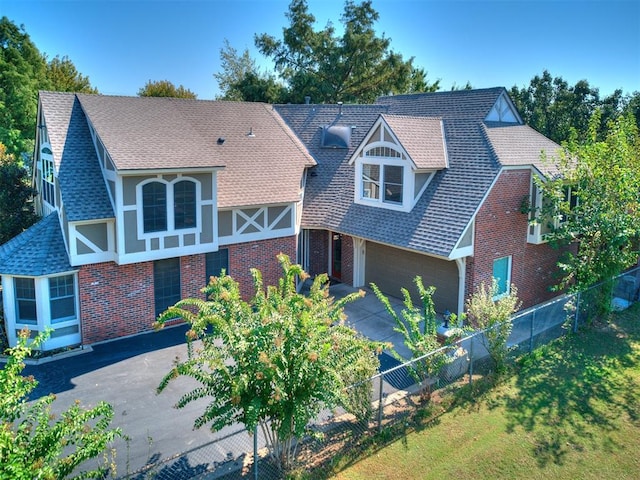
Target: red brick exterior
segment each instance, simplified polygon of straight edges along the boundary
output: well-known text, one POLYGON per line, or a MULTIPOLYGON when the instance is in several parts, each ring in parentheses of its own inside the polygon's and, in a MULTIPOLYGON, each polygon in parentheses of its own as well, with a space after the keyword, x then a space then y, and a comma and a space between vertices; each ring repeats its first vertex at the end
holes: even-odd
POLYGON ((276 285, 278 280, 282 275, 282 270, 277 260, 277 254, 283 253, 288 255, 292 263, 296 263, 297 237, 290 237, 280 238, 230 245, 224 248, 229 248, 229 275, 239 282, 242 296, 246 299, 252 298, 254 292, 250 268, 256 268, 261 271, 264 285, 276 285))
MULTIPOLYGON (((319 274, 331 274, 330 267, 331 249, 331 232, 324 230, 309 230, 309 262, 308 273, 313 277, 319 274)), ((354 256, 353 237, 346 235, 342 235, 342 248, 341 277, 340 281, 347 284, 352 285, 353 281, 353 272, 354 256)))
POLYGON ((328 273, 329 261, 329 236, 327 230, 309 230, 309 262, 308 273, 313 277, 319 274, 328 273))
POLYGON ((478 213, 475 224, 474 257, 467 258, 465 299, 469 297, 481 282, 490 283, 493 272, 493 260, 507 256, 512 256, 511 282, 518 288, 518 296, 522 302, 523 309, 550 299, 557 294, 548 290, 555 282, 556 265, 559 253, 546 244, 536 245, 527 243, 528 219, 527 215, 520 212, 522 201, 530 193, 530 170, 505 170, 501 174, 478 213))
MULTIPOLYGON (((82 338, 85 345, 152 330, 152 325, 155 320, 154 304, 153 261, 149 261, 127 265, 118 265, 112 262, 81 266, 78 274, 82 338)), ((233 245, 223 248, 229 248, 229 272, 240 284, 242 295, 248 299, 253 295, 253 284, 249 268, 255 267, 262 270, 264 285, 275 285, 282 272, 276 258, 279 253, 286 253, 294 262, 296 258, 296 237, 281 238, 233 245)), ((206 283, 205 254, 180 257, 181 283, 181 294, 182 298, 203 296, 200 290, 206 283)))

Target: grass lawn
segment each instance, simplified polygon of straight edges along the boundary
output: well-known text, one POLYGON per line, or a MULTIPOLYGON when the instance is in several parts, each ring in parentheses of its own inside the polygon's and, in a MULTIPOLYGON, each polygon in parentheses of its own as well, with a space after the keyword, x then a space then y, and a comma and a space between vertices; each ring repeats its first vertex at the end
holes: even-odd
POLYGON ((406 436, 390 444, 369 450, 366 458, 338 467, 339 472, 333 478, 337 480, 414 479, 640 479, 640 304, 636 303, 631 309, 612 315, 610 322, 593 326, 538 350, 518 363, 516 374, 493 389, 471 401, 461 401, 451 410, 423 424, 413 425, 406 436))

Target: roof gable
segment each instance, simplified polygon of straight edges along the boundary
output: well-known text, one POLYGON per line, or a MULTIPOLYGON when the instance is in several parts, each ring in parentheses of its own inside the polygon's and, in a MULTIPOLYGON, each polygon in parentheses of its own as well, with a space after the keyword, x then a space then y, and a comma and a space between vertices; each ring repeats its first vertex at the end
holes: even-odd
POLYGON ((461 90, 414 94, 387 96, 379 97, 376 103, 389 106, 388 114, 440 117, 444 120, 450 119, 463 120, 476 120, 481 121, 485 119, 501 96, 507 93, 503 86, 493 88, 469 90, 461 90))

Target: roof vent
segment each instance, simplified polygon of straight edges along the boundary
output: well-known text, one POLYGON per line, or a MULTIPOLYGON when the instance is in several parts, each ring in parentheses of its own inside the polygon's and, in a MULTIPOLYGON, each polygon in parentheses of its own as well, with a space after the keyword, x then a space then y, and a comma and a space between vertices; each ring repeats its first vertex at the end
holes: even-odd
POLYGON ((322 127, 321 143, 321 147, 326 148, 349 148, 352 129, 350 126, 330 125, 326 125, 322 127))
POLYGON ((254 135, 253 130, 251 126, 247 135, 247 137, 253 138, 254 136, 255 138, 255 133, 254 135))
POLYGON ((220 145, 224 144, 225 140, 225 138, 223 137, 219 137, 217 140, 217 144, 220 145))
POLYGON ((305 103, 307 105, 309 105, 311 100, 311 97, 308 95, 304 97, 305 103))

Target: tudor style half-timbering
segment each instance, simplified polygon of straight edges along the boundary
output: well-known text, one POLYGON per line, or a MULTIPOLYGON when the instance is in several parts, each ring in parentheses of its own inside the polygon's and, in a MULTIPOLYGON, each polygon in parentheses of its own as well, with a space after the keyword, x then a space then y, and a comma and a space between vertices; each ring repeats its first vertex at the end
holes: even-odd
POLYGON ((157 314, 184 296, 197 296, 209 277, 226 270, 242 280, 244 294, 250 294, 250 266, 262 267, 266 282, 276 281, 278 270, 264 264, 273 262, 280 251, 295 257, 304 188, 305 169, 314 165, 314 160, 269 106, 262 104, 192 101, 177 99, 118 97, 40 92, 34 176, 37 209, 44 218, 40 223, 0 248, 0 270, 2 274, 6 320, 11 344, 22 327, 37 332, 51 327, 53 333, 43 348, 48 349, 81 343, 92 343, 149 330, 157 314))
POLYGON ((358 287, 376 283, 384 293, 397 296, 404 287, 417 296, 412 282, 419 274, 426 285, 434 285, 436 311, 462 312, 467 298, 479 284, 497 278, 503 295, 515 284, 525 307, 547 299, 558 253, 545 244, 545 223, 521 208, 526 202, 539 210, 544 202, 532 178, 554 175, 553 161, 559 147, 524 124, 504 88, 381 97, 374 105, 279 105, 40 92, 33 178, 41 221, 0 248, 0 258, 6 326, 11 344, 22 327, 37 331, 53 329, 45 349, 84 343, 88 344, 149 330, 157 315, 180 298, 197 295, 210 276, 226 271, 239 281, 244 296, 252 295, 251 267, 260 269, 268 285, 280 277, 275 255, 284 251, 312 274, 328 273, 332 278, 358 287))

